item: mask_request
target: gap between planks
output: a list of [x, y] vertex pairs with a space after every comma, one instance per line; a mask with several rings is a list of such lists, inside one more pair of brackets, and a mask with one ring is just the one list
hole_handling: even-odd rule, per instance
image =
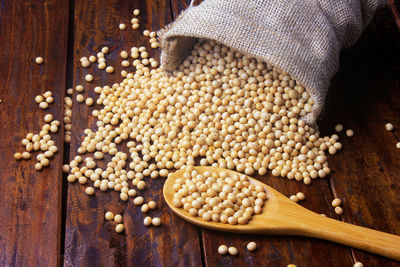
[[[73, 87], [73, 74], [74, 52], [74, 28], [75, 24], [74, 20], [75, 10], [75, 0], [69, 0], [68, 7], [68, 28], [67, 43], [66, 74], [66, 79], [64, 95], [66, 96], [67, 89]], [[68, 192], [68, 182], [66, 178], [68, 174], [63, 172], [62, 173], [62, 191], [61, 224], [61, 233], [60, 240], [61, 238], [60, 259], [60, 265], [58, 266], [63, 266], [64, 262], [65, 239], [66, 219], [67, 206]], [[70, 144], [65, 142], [64, 135], [64, 129], [62, 126], [63, 143], [64, 151], [62, 160], [63, 164], [68, 164], [69, 162], [71, 150], [70, 148]], [[62, 108], [63, 118], [64, 116], [64, 99], [62, 99], [63, 103]]]

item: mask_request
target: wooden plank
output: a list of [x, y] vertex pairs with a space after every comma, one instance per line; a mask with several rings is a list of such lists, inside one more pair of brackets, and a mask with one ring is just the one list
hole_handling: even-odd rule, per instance
[[[52, 113], [57, 120], [62, 121], [62, 101], [65, 88], [68, 18], [68, 1], [44, 0], [34, 0], [30, 1], [2, 1], [0, 5], [0, 60], [2, 67], [0, 74], [0, 100], [0, 152], [0, 201], [1, 205], [0, 218], [0, 266], [58, 266], [60, 259], [61, 208], [61, 170], [63, 146], [63, 135], [61, 130], [59, 134], [50, 135], [60, 150], [50, 162], [51, 166], [39, 172], [34, 169], [35, 158], [27, 161], [14, 161], [13, 154], [17, 151], [25, 151], [20, 142], [28, 132], [38, 133], [44, 123], [43, 116], [47, 113]], [[40, 109], [34, 100], [35, 96], [48, 90], [53, 91], [54, 103], [45, 111]], [[41, 56], [45, 59], [43, 65], [36, 65], [35, 60], [36, 56]]]
[[[299, 266], [350, 266], [352, 261], [349, 249], [343, 246], [332, 243], [332, 242], [309, 239], [298, 237], [241, 235], [226, 233], [221, 233], [209, 230], [202, 230], [203, 247], [206, 266], [274, 266], [285, 265], [293, 263]], [[296, 182], [274, 177], [270, 173], [264, 177], [258, 176], [254, 177], [273, 187], [284, 194], [289, 196], [298, 192], [304, 192], [306, 196], [306, 200], [303, 205], [313, 211], [326, 214], [331, 217], [338, 218], [329, 208], [332, 197], [327, 181], [323, 179], [316, 180], [309, 186]], [[218, 246], [222, 244], [229, 246], [236, 246], [239, 250], [239, 256], [235, 257], [227, 256], [220, 256], [217, 252]], [[191, 1], [187, 0], [185, 1], [173, 0], [172, 4], [174, 16], [177, 17], [181, 11], [189, 6]], [[256, 252], [251, 252], [247, 251], [246, 246], [249, 241], [254, 241], [258, 244], [258, 248]], [[202, 1], [194, 1], [195, 6]]]
[[[89, 197], [83, 193], [85, 186], [77, 184], [69, 184], [68, 193], [65, 247], [65, 266], [198, 266], [201, 262], [201, 254], [198, 228], [187, 224], [172, 214], [162, 199], [162, 190], [163, 178], [154, 180], [145, 178], [148, 183], [148, 188], [144, 192], [145, 201], [155, 200], [159, 209], [149, 212], [149, 216], [160, 216], [163, 223], [162, 227], [144, 227], [143, 222], [143, 215], [138, 207], [130, 199], [127, 204], [119, 200], [119, 194], [115, 192], [102, 193], [96, 190], [96, 197]], [[74, 62], [74, 85], [83, 84], [85, 88], [85, 96], [95, 97], [93, 90], [94, 86], [109, 84], [122, 81], [120, 74], [121, 69], [119, 53], [123, 49], [129, 52], [132, 46], [146, 46], [151, 56], [158, 57], [158, 51], [149, 48], [148, 38], [142, 35], [143, 29], [158, 30], [172, 20], [169, 2], [165, 1], [153, 1], [107, 0], [87, 2], [82, 0], [75, 1]], [[75, 155], [81, 139], [83, 130], [88, 127], [95, 129], [95, 122], [89, 114], [95, 108], [89, 108], [82, 104], [74, 103], [71, 151], [71, 160]], [[115, 73], [111, 74], [98, 70], [96, 64], [88, 69], [82, 69], [78, 63], [81, 56], [95, 55], [103, 46], [109, 46], [110, 52], [106, 57], [107, 63], [115, 67]], [[104, 221], [104, 213], [110, 210], [124, 215], [125, 234], [117, 234], [114, 229], [115, 223]], [[132, 11], [136, 8], [140, 9], [140, 30], [132, 30], [130, 21], [132, 17]], [[86, 73], [94, 74], [95, 80], [90, 86], [83, 80]], [[118, 25], [123, 22], [128, 26], [124, 32], [119, 30]]]
[[[342, 55], [340, 71], [334, 81], [323, 121], [339, 123], [343, 123], [346, 128], [352, 128], [355, 133], [353, 138], [343, 138], [343, 150], [330, 163], [334, 171], [330, 178], [335, 197], [342, 199], [344, 212], [341, 217], [344, 221], [390, 233], [400, 235], [400, 200], [398, 196], [400, 190], [399, 171], [400, 152], [395, 146], [400, 140], [400, 121], [399, 114], [400, 106], [399, 95], [400, 81], [398, 75], [400, 68], [398, 57], [394, 56], [399, 51], [393, 40], [399, 40], [400, 35], [395, 28], [388, 11], [377, 13], [374, 21], [357, 44]], [[363, 262], [365, 266], [398, 266], [398, 262], [357, 250], [353, 250], [354, 260]], [[384, 125], [390, 121], [396, 128], [394, 132], [387, 132]], [[325, 131], [333, 126], [324, 124], [322, 127]]]

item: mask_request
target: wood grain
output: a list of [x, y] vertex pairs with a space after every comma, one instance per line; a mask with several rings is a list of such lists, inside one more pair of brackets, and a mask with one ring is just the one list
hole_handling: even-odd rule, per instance
[[[191, 0], [150, 1], [110, 0], [82, 1], [29, 0], [25, 1], [1, 1], [0, 6], [0, 60], [2, 67], [0, 74], [0, 152], [0, 203], [0, 266], [60, 266], [60, 254], [65, 253], [64, 266], [285, 266], [291, 262], [301, 266], [351, 266], [356, 261], [361, 261], [366, 266], [399, 266], [398, 262], [326, 241], [297, 237], [222, 233], [198, 228], [183, 221], [168, 209], [161, 196], [162, 179], [148, 181], [151, 189], [144, 192], [145, 201], [153, 199], [160, 208], [149, 215], [162, 217], [163, 227], [143, 227], [143, 215], [132, 202], [122, 203], [115, 192], [97, 193], [95, 198], [84, 195], [84, 186], [69, 183], [65, 236], [65, 251], [60, 252], [61, 228], [61, 195], [62, 133], [52, 136], [60, 150], [51, 163], [51, 167], [39, 173], [33, 170], [33, 160], [17, 162], [12, 158], [14, 152], [22, 148], [20, 141], [28, 131], [38, 131], [43, 122], [42, 116], [50, 111], [60, 122], [62, 118], [62, 100], [66, 84], [83, 84], [86, 89], [84, 95], [94, 97], [93, 87], [121, 80], [119, 52], [132, 46], [148, 46], [148, 39], [140, 33], [145, 29], [157, 30], [168, 23], [190, 4]], [[354, 138], [347, 138], [341, 133], [344, 150], [328, 158], [333, 172], [329, 178], [315, 180], [310, 186], [269, 175], [257, 178], [288, 196], [300, 191], [306, 193], [306, 200], [300, 204], [318, 213], [324, 213], [329, 217], [391, 233], [400, 235], [399, 199], [400, 181], [398, 176], [400, 153], [394, 146], [400, 139], [399, 99], [400, 77], [400, 35], [388, 7], [378, 11], [373, 21], [356, 45], [342, 53], [340, 70], [334, 79], [320, 123], [322, 134], [332, 134], [334, 124], [341, 123], [355, 131]], [[69, 157], [73, 159], [85, 128], [95, 129], [95, 123], [89, 114], [93, 108], [74, 103], [73, 114], [73, 138]], [[87, 70], [79, 67], [79, 57], [98, 53], [102, 46], [109, 46], [110, 52], [106, 61], [115, 67], [115, 74], [97, 70], [96, 64]], [[104, 220], [104, 213], [109, 210], [124, 214], [126, 234], [121, 235], [114, 232], [115, 224]], [[53, 91], [55, 102], [46, 112], [39, 109], [33, 98], [46, 90]], [[239, 256], [221, 256], [216, 253], [220, 243], [239, 248]], [[133, 31], [129, 26], [133, 8], [140, 8], [140, 30]], [[333, 197], [342, 198], [344, 211], [340, 217], [335, 214], [330, 204]], [[66, 81], [67, 57], [74, 57], [73, 79]], [[258, 249], [254, 252], [247, 251], [244, 246], [250, 241], [257, 241]], [[95, 81], [88, 85], [83, 78], [86, 73], [94, 74]], [[395, 131], [390, 133], [383, 129], [387, 121], [394, 123]], [[73, 44], [73, 51], [67, 51], [68, 28]], [[45, 60], [44, 65], [36, 65], [33, 59], [41, 55]], [[73, 21], [68, 21], [69, 3], [74, 7]], [[120, 32], [118, 26], [123, 21], [128, 29]], [[158, 53], [154, 50], [149, 51], [155, 58]]]
[[[400, 139], [399, 129], [400, 125], [399, 115], [400, 105], [399, 97], [400, 79], [399, 75], [400, 65], [398, 54], [399, 50], [393, 50], [392, 46], [400, 36], [396, 29], [392, 30], [394, 25], [387, 9], [378, 12], [373, 22], [368, 28], [356, 45], [342, 54], [341, 61], [341, 67], [333, 82], [327, 102], [325, 114], [321, 120], [321, 127], [324, 132], [332, 132], [332, 123], [342, 123], [346, 128], [352, 128], [355, 133], [354, 138], [345, 138], [344, 133], [340, 134], [344, 149], [329, 161], [333, 171], [330, 179], [335, 197], [341, 198], [343, 202], [344, 213], [341, 217], [345, 221], [394, 234], [400, 235], [400, 200], [397, 196], [400, 191], [399, 171], [400, 151], [394, 146]], [[399, 266], [396, 262], [369, 253], [353, 250], [354, 258], [369, 266]], [[389, 121], [397, 128], [392, 132], [387, 132], [384, 125]]]
[[[14, 161], [13, 154], [17, 151], [23, 151], [24, 147], [20, 143], [28, 132], [38, 132], [44, 123], [43, 116], [47, 113], [52, 113], [57, 120], [62, 121], [62, 101], [65, 88], [65, 79], [67, 48], [68, 10], [68, 1], [59, 1], [53, 0], [39, 1], [2, 1], [0, 8], [0, 60], [1, 64], [0, 79], [0, 98], [2, 102], [0, 106], [0, 204], [0, 266], [55, 266], [59, 265], [60, 247], [61, 217], [61, 177], [62, 149], [62, 134], [51, 135], [60, 151], [52, 158], [50, 167], [40, 172], [35, 171], [34, 166], [36, 159], [31, 159], [27, 161]], [[43, 93], [48, 90], [53, 91], [54, 103], [45, 111], [41, 110], [33, 99], [38, 93]], [[35, 60], [36, 56], [41, 56], [45, 59], [43, 65], [36, 65]]]
[[[188, 224], [176, 217], [167, 207], [162, 198], [162, 190], [163, 178], [153, 180], [145, 177], [148, 187], [143, 194], [146, 202], [154, 200], [159, 208], [149, 212], [150, 217], [159, 216], [163, 223], [161, 227], [145, 227], [143, 223], [144, 216], [138, 207], [134, 205], [131, 199], [126, 204], [119, 199], [119, 194], [115, 192], [102, 193], [96, 190], [96, 197], [89, 197], [83, 193], [85, 186], [77, 184], [68, 184], [68, 194], [64, 266], [196, 266], [201, 265], [201, 253], [198, 228]], [[158, 57], [158, 51], [150, 49], [148, 38], [142, 35], [144, 29], [157, 30], [171, 21], [171, 13], [168, 1], [139, 1], [117, 0], [105, 1], [75, 1], [75, 8], [74, 51], [75, 55], [74, 68], [74, 85], [83, 84], [86, 89], [84, 95], [95, 97], [93, 90], [94, 86], [123, 81], [119, 71], [123, 69], [120, 64], [122, 60], [119, 55], [120, 51], [125, 50], [129, 52], [132, 46], [147, 46], [150, 56]], [[82, 104], [74, 103], [71, 151], [70, 159], [75, 156], [85, 128], [95, 129], [95, 123], [90, 115], [91, 110], [99, 107], [89, 108]], [[106, 57], [107, 63], [115, 67], [115, 72], [111, 74], [98, 70], [96, 64], [88, 69], [82, 69], [79, 65], [79, 57], [98, 53], [102, 46], [109, 46], [110, 52]], [[114, 229], [116, 223], [104, 221], [104, 213], [109, 210], [123, 214], [125, 229], [125, 234], [117, 234]], [[132, 11], [136, 8], [140, 9], [141, 13], [138, 17], [140, 21], [140, 27], [137, 31], [131, 28]], [[92, 84], [87, 84], [83, 78], [86, 73], [94, 74], [95, 80]], [[119, 23], [125, 23], [128, 27], [124, 32], [118, 29]], [[127, 70], [134, 71], [133, 67]]]

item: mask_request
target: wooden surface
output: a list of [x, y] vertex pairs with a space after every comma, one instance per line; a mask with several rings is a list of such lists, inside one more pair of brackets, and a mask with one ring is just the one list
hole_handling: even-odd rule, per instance
[[[55, 266], [60, 262], [61, 226], [61, 171], [62, 147], [51, 161], [50, 167], [38, 172], [34, 168], [35, 158], [27, 161], [14, 161], [13, 154], [17, 151], [24, 151], [21, 142], [28, 132], [38, 133], [44, 123], [43, 116], [47, 113], [52, 113], [56, 119], [62, 121], [62, 100], [64, 95], [66, 76], [67, 38], [68, 24], [68, 1], [46, 0], [42, 1], [1, 1], [0, 6], [0, 60], [1, 64], [0, 79], [0, 126], [0, 244], [0, 266]], [[42, 111], [34, 100], [35, 96], [48, 90], [53, 92], [54, 102], [47, 110]], [[59, 148], [62, 144], [63, 134], [51, 134], [52, 138]], [[37, 66], [34, 59], [38, 56], [44, 57], [45, 63]]]
[[[164, 225], [158, 228], [143, 226], [143, 215], [132, 202], [123, 203], [115, 192], [96, 193], [96, 197], [88, 197], [83, 193], [85, 185], [62, 183], [60, 169], [62, 162], [74, 157], [85, 127], [95, 129], [95, 121], [87, 114], [94, 109], [75, 102], [73, 108], [73, 124], [71, 149], [66, 145], [66, 155], [62, 156], [62, 132], [52, 136], [61, 150], [51, 162], [51, 167], [41, 172], [33, 171], [34, 160], [15, 162], [11, 156], [21, 148], [20, 141], [30, 130], [37, 132], [43, 123], [43, 115], [49, 111], [60, 121], [62, 116], [62, 100], [66, 86], [85, 85], [85, 96], [96, 97], [92, 89], [96, 86], [121, 81], [119, 52], [132, 46], [149, 46], [147, 39], [140, 33], [145, 29], [157, 30], [173, 20], [188, 4], [189, 0], [153, 1], [110, 0], [82, 1], [31, 0], [27, 1], [4, 1], [0, 3], [0, 100], [0, 183], [0, 266], [105, 266], [285, 266], [291, 262], [301, 266], [352, 266], [355, 261], [361, 261], [366, 266], [400, 266], [398, 262], [327, 241], [290, 236], [246, 235], [224, 233], [198, 228], [183, 221], [169, 210], [161, 196], [163, 179], [149, 181], [150, 189], [145, 192], [146, 201], [155, 200], [160, 208], [150, 212], [151, 216], [161, 216]], [[315, 180], [310, 186], [269, 175], [257, 178], [288, 196], [303, 191], [307, 198], [301, 205], [318, 213], [324, 213], [329, 217], [390, 233], [400, 235], [400, 184], [399, 173], [400, 151], [395, 148], [396, 142], [400, 141], [400, 63], [400, 40], [399, 33], [388, 9], [378, 11], [373, 21], [356, 45], [342, 53], [339, 73], [335, 76], [328, 98], [326, 108], [320, 119], [320, 129], [323, 134], [332, 134], [334, 125], [340, 123], [356, 131], [353, 139], [340, 134], [344, 149], [328, 159], [333, 171], [329, 178]], [[106, 58], [116, 69], [113, 75], [95, 68], [83, 69], [79, 66], [79, 57], [97, 53], [105, 45], [111, 49]], [[109, 210], [123, 214], [127, 234], [121, 235], [115, 233], [113, 224], [104, 220], [104, 213]], [[46, 112], [40, 110], [34, 100], [35, 95], [48, 90], [53, 90], [55, 101]], [[239, 256], [220, 256], [216, 252], [220, 243], [239, 248]], [[133, 8], [140, 8], [140, 31], [130, 29]], [[337, 216], [330, 204], [335, 196], [343, 199], [344, 214]], [[244, 248], [248, 241], [257, 241], [257, 252], [249, 252]], [[395, 125], [395, 132], [385, 132], [384, 125], [388, 120]], [[94, 74], [95, 81], [89, 85], [83, 80], [86, 73]], [[36, 65], [33, 59], [42, 55], [46, 62], [42, 65]], [[122, 21], [129, 27], [121, 32], [118, 26]], [[155, 58], [158, 54], [154, 49], [149, 49]]]
[[[150, 216], [160, 216], [164, 223], [162, 227], [146, 227], [143, 223], [144, 217], [139, 207], [135, 206], [131, 200], [126, 203], [120, 200], [118, 193], [110, 191], [106, 193], [96, 192], [96, 197], [89, 197], [83, 193], [85, 187], [77, 184], [68, 184], [68, 196], [66, 221], [65, 250], [64, 262], [66, 266], [129, 266], [133, 263], [138, 266], [170, 266], [174, 264], [181, 266], [194, 266], [201, 261], [201, 257], [199, 241], [199, 230], [195, 227], [184, 222], [172, 214], [163, 201], [160, 193], [164, 178], [155, 180], [147, 179], [148, 186], [143, 195], [146, 202], [153, 200], [157, 202], [158, 210], [148, 212]], [[142, 1], [120, 0], [87, 2], [82, 0], [75, 3], [74, 51], [76, 55], [73, 68], [74, 80], [73, 85], [82, 84], [85, 88], [85, 96], [95, 96], [93, 89], [97, 85], [108, 84], [122, 80], [120, 73], [122, 69], [119, 52], [126, 49], [129, 53], [132, 46], [147, 46], [150, 56], [158, 56], [157, 51], [149, 47], [148, 38], [142, 35], [144, 29], [156, 30], [171, 22], [171, 13], [169, 3], [162, 1], [146, 3]], [[80, 144], [83, 130], [95, 127], [95, 122], [87, 116], [94, 108], [89, 108], [83, 104], [73, 106], [73, 136], [71, 146], [71, 159], [76, 155], [76, 151]], [[110, 47], [110, 52], [105, 59], [116, 68], [112, 75], [93, 66], [87, 69], [82, 69], [77, 58], [97, 53], [104, 46]], [[104, 216], [105, 212], [110, 210], [123, 215], [126, 235], [117, 234], [114, 229], [115, 223], [105, 221]], [[139, 8], [142, 13], [139, 17], [140, 23], [140, 30], [132, 30], [130, 24], [134, 8]], [[89, 85], [84, 80], [85, 73], [90, 73], [97, 77], [94, 82]], [[119, 23], [125, 23], [129, 28], [121, 32], [118, 27]], [[132, 71], [132, 67], [124, 69]], [[188, 250], [193, 253], [184, 253]]]

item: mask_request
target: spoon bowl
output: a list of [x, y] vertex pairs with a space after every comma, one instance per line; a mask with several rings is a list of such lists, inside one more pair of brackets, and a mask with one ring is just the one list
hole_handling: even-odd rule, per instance
[[[339, 243], [385, 256], [393, 259], [400, 260], [400, 236], [390, 234], [346, 223], [317, 214], [299, 205], [271, 187], [257, 180], [247, 176], [250, 184], [256, 185], [260, 185], [264, 187], [267, 198], [260, 214], [254, 214], [251, 220], [247, 224], [239, 225], [241, 224], [232, 225], [219, 222], [207, 221], [197, 216], [192, 216], [182, 208], [178, 208], [173, 205], [173, 196], [175, 192], [173, 186], [178, 178], [182, 178], [186, 170], [182, 169], [169, 175], [164, 185], [163, 190], [164, 199], [173, 212], [185, 220], [198, 226], [220, 231], [253, 234], [266, 234], [289, 235], [304, 236], [324, 239]], [[195, 169], [201, 174], [207, 171], [212, 172], [226, 172], [243, 176], [244, 174], [218, 167], [198, 166]]]

